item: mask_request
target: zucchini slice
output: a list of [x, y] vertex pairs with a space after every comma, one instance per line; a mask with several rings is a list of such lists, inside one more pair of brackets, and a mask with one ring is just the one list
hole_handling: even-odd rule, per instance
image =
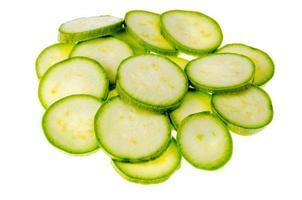
[[43, 76], [46, 71], [53, 65], [59, 62], [68, 58], [71, 51], [74, 45], [72, 44], [56, 43], [44, 49], [39, 55], [36, 60], [36, 72], [39, 79]]
[[171, 61], [175, 63], [184, 70], [186, 65], [190, 62], [189, 61], [183, 58], [178, 57], [174, 56], [167, 56]]
[[125, 17], [126, 28], [129, 33], [135, 38], [147, 49], [154, 52], [162, 54], [173, 55], [177, 53], [177, 51], [173, 45], [165, 39], [161, 33], [160, 26], [160, 15], [155, 13], [150, 12], [141, 10], [134, 10], [127, 13]]
[[162, 112], [177, 107], [181, 102], [188, 88], [188, 82], [185, 74], [181, 68], [167, 58], [157, 55], [147, 54], [145, 55], [141, 55], [128, 58], [122, 62], [119, 68], [117, 78], [117, 88], [121, 97], [139, 106], [149, 109]]
[[51, 105], [45, 113], [43, 117], [42, 123], [42, 127], [45, 135], [51, 144], [60, 149], [66, 152], [77, 154], [85, 154], [93, 151], [98, 148], [98, 144], [95, 136], [93, 123], [95, 115], [102, 103], [96, 98], [92, 96], [88, 95], [71, 95], [60, 100]]
[[117, 33], [112, 36], [123, 41], [130, 45], [134, 51], [136, 55], [142, 54], [146, 52], [145, 48], [133, 37], [132, 36], [132, 35], [125, 31], [121, 31]]
[[192, 61], [186, 66], [185, 71], [190, 81], [195, 87], [199, 89], [213, 92], [218, 91], [233, 90], [245, 87], [252, 82], [254, 75], [255, 67], [253, 62], [248, 58], [244, 56], [236, 54], [226, 53], [224, 54], [213, 54], [201, 57], [196, 59]]
[[78, 43], [76, 42], [97, 38], [103, 36], [110, 35], [123, 29], [123, 19], [108, 15], [104, 15], [102, 16], [96, 16], [79, 18], [63, 23], [59, 28], [59, 34], [58, 38], [60, 42], [67, 43]]
[[186, 118], [188, 116], [195, 113], [206, 111], [211, 111], [211, 97], [209, 94], [198, 91], [190, 91], [185, 95], [184, 99], [181, 104], [178, 108], [169, 113], [170, 118], [176, 130], [179, 126], [182, 120]]
[[184, 157], [189, 163], [198, 168], [208, 170], [215, 170], [220, 168], [230, 160], [232, 153], [233, 148], [231, 135], [226, 127], [222, 121], [214, 115], [209, 112], [202, 112], [200, 113], [192, 114], [183, 120], [178, 130], [177, 139], [179, 146], [181, 152]]
[[181, 155], [178, 149], [175, 139], [172, 139], [167, 149], [158, 157], [152, 160], [144, 162], [136, 163], [130, 163], [117, 161], [113, 160], [112, 162], [114, 167], [119, 174], [127, 180], [138, 183], [147, 184], [151, 184], [158, 183], [162, 182], [166, 180], [180, 167], [181, 159]]
[[273, 115], [273, 109], [271, 100], [268, 94], [262, 89], [256, 86], [251, 85], [247, 90], [228, 93], [218, 94], [213, 94], [211, 102], [213, 110], [220, 118], [226, 122], [231, 130], [236, 133], [243, 135], [250, 135], [257, 132], [272, 121]]
[[253, 84], [260, 86], [265, 84], [266, 83], [273, 77], [274, 73], [274, 65], [273, 61], [269, 55], [263, 51], [259, 49], [242, 44], [236, 43], [232, 44], [230, 44], [226, 45], [218, 50], [217, 52], [220, 53], [234, 53], [243, 55], [248, 57], [254, 62], [255, 66], [255, 75], [254, 79]]
[[76, 45], [72, 51], [69, 57], [82, 56], [87, 57], [95, 60], [101, 64], [104, 68], [106, 72], [110, 82], [110, 84], [114, 84], [117, 70], [119, 65], [121, 61], [128, 57], [133, 55], [133, 51], [130, 46], [126, 43], [118, 39], [111, 37], [104, 38], [100, 38], [92, 40], [82, 42]]
[[75, 57], [63, 61], [56, 64], [51, 67], [44, 75], [41, 80], [39, 84], [39, 98], [42, 105], [46, 108], [54, 102], [66, 96], [74, 94], [89, 94], [94, 96], [102, 100], [107, 98], [108, 88], [108, 79], [104, 70], [97, 62], [91, 59], [82, 57]]
[[135, 162], [147, 160], [157, 157], [166, 149], [171, 137], [171, 129], [168, 118], [165, 115], [138, 108], [124, 102], [118, 97], [113, 97], [108, 100], [99, 110], [95, 118], [95, 131], [99, 142], [103, 148], [113, 159], [122, 161]]
[[118, 89], [113, 89], [109, 91], [108, 95], [108, 99], [112, 97], [118, 96], [119, 94], [117, 90]]
[[166, 12], [161, 15], [161, 26], [163, 35], [170, 41], [180, 50], [186, 53], [191, 54], [202, 54], [214, 51], [219, 47], [222, 41], [223, 37], [222, 31], [218, 23], [213, 19], [208, 16], [201, 13], [192, 11], [176, 10], [172, 10]]

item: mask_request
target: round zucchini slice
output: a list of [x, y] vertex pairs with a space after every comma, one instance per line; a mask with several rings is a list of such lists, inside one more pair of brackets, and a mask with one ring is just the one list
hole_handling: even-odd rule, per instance
[[178, 130], [177, 139], [178, 144], [181, 152], [184, 157], [189, 163], [198, 168], [208, 170], [215, 170], [222, 167], [224, 165], [230, 160], [232, 153], [233, 148], [231, 135], [226, 127], [222, 121], [214, 115], [209, 112], [203, 112], [199, 113], [193, 114], [183, 120]]
[[57, 43], [47, 47], [40, 53], [36, 61], [36, 72], [39, 79], [43, 76], [46, 71], [53, 65], [68, 58], [71, 51], [74, 45], [72, 44]]
[[255, 66], [255, 75], [254, 79], [253, 84], [260, 86], [266, 83], [273, 77], [274, 73], [274, 65], [273, 61], [269, 55], [263, 51], [259, 49], [242, 44], [236, 43], [232, 44], [230, 44], [226, 45], [218, 50], [217, 53], [234, 53], [243, 55], [248, 57], [254, 62]]
[[91, 59], [82, 57], [76, 57], [74, 58], [70, 58], [56, 64], [49, 69], [44, 75], [41, 80], [39, 84], [39, 98], [42, 105], [46, 108], [54, 102], [64, 97], [74, 94], [87, 94], [95, 96], [101, 100], [107, 98], [108, 88], [108, 79], [104, 70], [97, 62]]
[[95, 136], [93, 123], [95, 115], [102, 103], [96, 98], [92, 96], [88, 95], [71, 95], [60, 100], [51, 105], [44, 114], [42, 122], [42, 127], [45, 135], [51, 144], [60, 149], [66, 152], [74, 154], [86, 154], [90, 152], [94, 151], [98, 148], [98, 144]]
[[267, 125], [272, 121], [273, 115], [273, 109], [271, 100], [267, 93], [262, 89], [256, 86], [250, 86], [248, 89], [240, 91], [227, 93], [217, 94], [213, 94], [211, 102], [213, 110], [220, 118], [226, 122], [231, 130], [236, 133], [243, 135], [250, 135], [257, 132]]
[[174, 56], [168, 56], [169, 59], [175, 63], [184, 70], [186, 65], [190, 62], [189, 61], [183, 58], [178, 57]]
[[67, 43], [77, 43], [77, 42], [96, 38], [108, 35], [110, 35], [123, 29], [123, 19], [108, 15], [102, 15], [104, 16], [99, 16], [85, 17], [79, 18], [63, 23], [59, 28], [59, 34], [58, 38], [60, 42]]
[[124, 30], [125, 31], [121, 31], [113, 35], [113, 37], [114, 37], [123, 41], [130, 45], [134, 51], [136, 55], [143, 54], [146, 52], [145, 48], [130, 34], [126, 31]]
[[190, 81], [195, 87], [199, 89], [213, 92], [217, 91], [234, 90], [245, 87], [252, 82], [254, 75], [255, 68], [253, 62], [248, 58], [244, 56], [236, 54], [224, 53], [226, 54], [213, 54], [206, 56], [201, 57], [196, 59], [192, 61], [186, 66], [185, 71]]
[[172, 139], [167, 149], [158, 157], [152, 160], [147, 161], [143, 162], [137, 163], [122, 162], [113, 160], [112, 162], [114, 167], [119, 174], [127, 180], [132, 182], [146, 184], [151, 184], [158, 183], [162, 182], [166, 180], [180, 167], [181, 159], [181, 155], [179, 151], [175, 140]]
[[132, 57], [123, 61], [119, 67], [117, 81], [117, 88], [121, 97], [139, 106], [156, 111], [163, 112], [177, 107], [181, 102], [188, 88], [188, 82], [185, 74], [181, 68], [167, 58], [161, 56], [149, 54], [150, 55], [141, 55]]
[[129, 33], [141, 43], [144, 47], [150, 51], [153, 51], [157, 53], [169, 55], [173, 55], [177, 53], [177, 51], [173, 45], [165, 39], [161, 33], [160, 20], [160, 15], [155, 13], [150, 12], [141, 10], [134, 10], [126, 13], [125, 20], [126, 28]]
[[71, 53], [70, 57], [74, 57], [79, 56], [87, 57], [95, 60], [101, 64], [104, 68], [109, 78], [110, 84], [114, 84], [115, 82], [116, 74], [119, 64], [126, 58], [133, 55], [133, 51], [128, 44], [118, 39], [111, 37], [104, 38], [100, 38], [79, 43], [74, 48]]
[[99, 142], [103, 148], [113, 159], [122, 161], [137, 162], [151, 159], [158, 156], [166, 149], [171, 137], [171, 129], [168, 118], [165, 115], [135, 107], [122, 101], [119, 97], [113, 97], [108, 100], [99, 110], [95, 118], [95, 131]]
[[172, 10], [166, 12], [161, 15], [161, 26], [163, 35], [177, 47], [177, 49], [189, 54], [202, 54], [214, 51], [219, 47], [222, 41], [223, 37], [221, 29], [218, 23], [213, 19], [208, 16], [201, 13], [192, 11], [176, 10]]
[[176, 109], [169, 113], [170, 118], [176, 130], [179, 126], [182, 120], [186, 118], [188, 116], [192, 114], [201, 112], [206, 111], [211, 111], [211, 97], [209, 94], [198, 91], [189, 91], [185, 96], [180, 106]]

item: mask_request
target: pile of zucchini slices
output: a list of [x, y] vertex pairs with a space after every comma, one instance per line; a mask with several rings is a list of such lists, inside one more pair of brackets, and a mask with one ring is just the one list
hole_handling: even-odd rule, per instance
[[[263, 51], [244, 44], [234, 43], [220, 47], [223, 37], [222, 31], [218, 23], [207, 15], [195, 11], [173, 10], [159, 14], [141, 10], [128, 11], [123, 19], [108, 15], [80, 18], [63, 23], [59, 28], [59, 42], [44, 49], [36, 59], [36, 70], [39, 81], [39, 100], [46, 110], [42, 120], [42, 127], [46, 137], [52, 145], [68, 153], [86, 155], [101, 148], [112, 160], [112, 165], [120, 175], [129, 181], [147, 184], [164, 182], [180, 167], [182, 156], [194, 167], [206, 170], [216, 170], [226, 164], [231, 158], [233, 147], [230, 131], [242, 135], [251, 135], [262, 129], [273, 120], [273, 107], [269, 95], [260, 87], [271, 79], [274, 73], [274, 65], [272, 59]], [[195, 59], [189, 61], [186, 54]]]

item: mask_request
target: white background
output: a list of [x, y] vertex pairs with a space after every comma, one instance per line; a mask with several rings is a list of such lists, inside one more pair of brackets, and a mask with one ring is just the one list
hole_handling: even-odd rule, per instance
[[[0, 92], [0, 196], [0, 200], [23, 199], [53, 199], [124, 199], [142, 199], [146, 200], [165, 199], [245, 199], [302, 199], [302, 145], [301, 118], [302, 54], [301, 8], [299, 1], [229, 0], [99, 0], [66, 1], [60, 0], [39, 1], [29, 0], [19, 0], [1, 1], [0, 10]], [[276, 65], [275, 77], [264, 87], [270, 94], [274, 104], [275, 114], [273, 122], [259, 134], [247, 138], [233, 134], [234, 152], [231, 161], [222, 169], [212, 172], [195, 169], [183, 159], [182, 166], [168, 181], [158, 185], [139, 185], [125, 181], [112, 168], [109, 160], [102, 151], [86, 157], [77, 157], [62, 153], [49, 144], [42, 133], [40, 124], [43, 111], [37, 97], [38, 82], [34, 66], [35, 58], [44, 47], [56, 42], [57, 29], [61, 22], [78, 17], [105, 14], [109, 14], [123, 17], [125, 12], [132, 9], [144, 9], [160, 13], [166, 10], [175, 8], [201, 11], [215, 18], [220, 24], [224, 33], [224, 43], [241, 42], [266, 50], [272, 57]]]

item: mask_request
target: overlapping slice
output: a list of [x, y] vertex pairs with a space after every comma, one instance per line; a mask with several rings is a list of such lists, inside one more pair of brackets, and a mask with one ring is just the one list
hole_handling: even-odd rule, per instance
[[106, 72], [111, 84], [114, 84], [118, 67], [121, 62], [126, 58], [133, 55], [133, 51], [130, 46], [126, 43], [118, 39], [111, 37], [107, 37], [105, 38], [100, 38], [79, 43], [74, 48], [71, 53], [70, 57], [81, 56], [87, 57], [95, 60], [101, 64], [104, 68]]
[[254, 73], [255, 69], [254, 64], [250, 59], [242, 55], [226, 53], [227, 54], [213, 54], [195, 59], [188, 64], [185, 69], [187, 75], [190, 81], [196, 88], [213, 92], [213, 91], [217, 91], [234, 90], [245, 87], [250, 83], [251, 83], [254, 77]]
[[214, 94], [211, 101], [213, 109], [228, 125], [231, 130], [236, 133], [243, 135], [249, 135], [257, 132], [271, 122], [273, 115], [273, 109], [271, 100], [267, 93], [262, 89], [256, 86], [251, 86], [247, 89], [242, 91], [228, 93], [218, 94]]
[[68, 59], [56, 64], [49, 69], [44, 75], [40, 81], [39, 88], [39, 98], [43, 106], [46, 108], [54, 102], [64, 97], [74, 94], [87, 94], [92, 95], [100, 99], [106, 99], [108, 91], [108, 80], [105, 72], [103, 68], [95, 61], [91, 59], [82, 57], [76, 57]]
[[182, 120], [186, 118], [188, 116], [195, 113], [206, 111], [211, 111], [211, 97], [209, 94], [198, 91], [189, 91], [184, 98], [184, 99], [181, 104], [178, 108], [169, 113], [170, 118], [175, 128], [178, 129]]
[[165, 39], [161, 33], [160, 20], [160, 15], [155, 13], [150, 12], [141, 10], [134, 10], [128, 12], [125, 17], [125, 20], [127, 31], [143, 45], [148, 50], [163, 54], [172, 55], [177, 53], [175, 48], [170, 42]]
[[95, 120], [95, 127], [96, 135], [102, 147], [110, 156], [116, 160], [135, 162], [147, 160], [154, 158], [161, 154], [166, 149], [171, 137], [171, 130], [169, 120], [165, 115], [138, 108], [124, 102], [118, 97], [113, 97], [108, 100], [100, 109], [97, 114]]
[[94, 117], [97, 111], [102, 103], [96, 98], [92, 96], [88, 95], [73, 95], [64, 98], [56, 102], [50, 106], [43, 116], [42, 125], [45, 134], [50, 143], [56, 147], [64, 151], [75, 154], [85, 154], [96, 150], [98, 146], [94, 131]]
[[125, 31], [121, 31], [113, 35], [113, 37], [114, 37], [123, 41], [130, 45], [134, 51], [136, 55], [142, 54], [146, 52], [146, 50], [143, 45], [142, 45], [130, 34], [126, 31], [124, 30]]
[[219, 118], [208, 112], [202, 112], [200, 113], [192, 114], [183, 120], [178, 130], [177, 141], [182, 154], [187, 161], [194, 166], [201, 169], [210, 170], [214, 170], [219, 168], [226, 164], [231, 157], [233, 148], [231, 135], [230, 135], [228, 130], [225, 126], [223, 122], [219, 120]]
[[150, 54], [148, 55], [141, 55], [132, 57], [122, 62], [119, 68], [117, 80], [117, 88], [121, 96], [125, 99], [141, 107], [158, 111], [164, 111], [175, 108], [180, 104], [182, 99], [187, 91], [188, 87], [188, 82], [183, 70], [174, 63], [165, 57]]
[[113, 165], [118, 173], [123, 177], [128, 180], [133, 182], [146, 184], [155, 183], [159, 183], [164, 181], [168, 179], [180, 166], [181, 159], [181, 155], [179, 151], [175, 140], [172, 139], [167, 149], [158, 157], [152, 160], [144, 162], [136, 163], [122, 162], [113, 160]]
[[217, 52], [220, 53], [235, 53], [243, 55], [248, 57], [254, 62], [255, 66], [255, 76], [253, 82], [254, 84], [259, 86], [264, 84], [270, 80], [273, 77], [274, 73], [274, 64], [272, 60], [268, 54], [263, 51], [259, 49], [242, 44], [236, 43], [232, 44], [230, 44], [226, 45], [218, 50]]
[[206, 53], [211, 52], [218, 48], [222, 41], [223, 37], [221, 29], [217, 22], [213, 19], [201, 13], [192, 11], [176, 10], [171, 10], [166, 12], [161, 15], [161, 24], [162, 32], [166, 38], [174, 44], [177, 48], [182, 51], [191, 54], [202, 54]]
[[91, 39], [96, 38], [103, 36], [110, 35], [121, 30], [122, 30], [123, 19], [108, 15], [102, 15], [104, 16], [99, 16], [85, 17], [79, 18], [63, 23], [59, 28], [59, 38], [58, 36], [59, 41], [66, 43], [77, 43], [77, 42]]
[[190, 62], [189, 61], [183, 58], [175, 56], [168, 56], [169, 59], [175, 63], [184, 70], [186, 65]]

